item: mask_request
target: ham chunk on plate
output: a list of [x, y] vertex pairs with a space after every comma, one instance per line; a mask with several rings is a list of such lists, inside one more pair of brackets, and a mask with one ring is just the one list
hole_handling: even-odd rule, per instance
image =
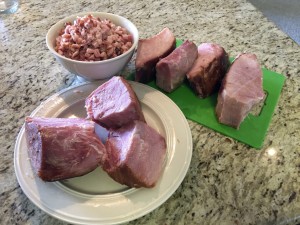
[[262, 84], [262, 71], [259, 63], [255, 54], [248, 53], [244, 53], [239, 55], [234, 61], [222, 82], [222, 85], [219, 91], [217, 101], [216, 112], [219, 122], [233, 127], [238, 129], [240, 125], [245, 118], [254, 106], [263, 100], [264, 94]]
[[116, 130], [110, 130], [106, 143], [107, 159], [102, 168], [116, 181], [122, 184], [124, 184], [130, 187], [145, 187], [149, 188], [155, 186], [155, 185], [162, 173], [166, 154], [166, 146], [165, 139], [155, 130], [142, 121], [135, 121]]
[[123, 78], [119, 76], [114, 76], [109, 80], [101, 85], [88, 96], [85, 102], [85, 106], [87, 111], [88, 118], [90, 118], [97, 123], [106, 128], [117, 128], [127, 124], [134, 120], [138, 120], [145, 121], [145, 119], [141, 107], [140, 103], [134, 91], [129, 83]]
[[105, 160], [105, 147], [95, 133], [95, 122], [77, 118], [49, 118], [27, 117], [25, 120], [25, 131], [28, 148], [28, 153], [33, 171], [44, 181], [55, 181], [84, 175], [96, 169]]
[[170, 93], [181, 85], [186, 77], [186, 73], [190, 70], [194, 63], [198, 55], [197, 46], [192, 42], [187, 40], [166, 57], [162, 59], [157, 63], [156, 68], [156, 85], [165, 91]]

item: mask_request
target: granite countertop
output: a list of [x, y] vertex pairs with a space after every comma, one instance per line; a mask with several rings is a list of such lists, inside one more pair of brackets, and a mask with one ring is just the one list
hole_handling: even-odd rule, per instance
[[215, 42], [221, 44], [233, 57], [242, 52], [254, 52], [264, 67], [281, 74], [287, 78], [262, 148], [257, 150], [188, 120], [193, 136], [193, 155], [190, 167], [184, 180], [175, 193], [162, 205], [150, 213], [127, 224], [244, 224], [300, 224], [300, 128], [299, 124], [300, 112], [300, 47], [270, 22], [246, 0], [207, 0], [197, 1], [161, 0], [149, 2], [136, 0], [84, 1], [46, 1], [30, 0], [22, 2], [17, 13], [10, 15], [0, 15], [0, 117], [0, 204], [0, 224], [67, 224], [48, 215], [35, 206], [24, 194], [16, 179], [13, 162], [15, 141], [26, 116], [30, 114], [40, 103], [52, 94], [69, 86], [73, 83], [75, 77], [59, 65], [48, 50], [45, 43], [45, 35], [50, 26], [65, 16], [82, 11], [105, 11], [122, 15], [133, 21], [139, 29], [141, 39], [149, 37], [157, 33], [165, 27], [169, 27], [178, 38], [191, 40], [198, 44], [202, 42]]

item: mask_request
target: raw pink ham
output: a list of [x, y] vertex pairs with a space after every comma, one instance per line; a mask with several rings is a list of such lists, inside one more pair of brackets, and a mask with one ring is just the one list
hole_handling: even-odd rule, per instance
[[55, 181], [80, 176], [87, 174], [97, 168], [105, 159], [105, 147], [95, 133], [95, 122], [77, 118], [47, 118], [27, 117], [25, 121], [25, 130], [28, 148], [28, 153], [33, 170], [43, 181]]
[[234, 61], [226, 75], [223, 81], [220, 89], [218, 95], [216, 110], [216, 112], [219, 122], [233, 127], [238, 129], [241, 123], [248, 114], [254, 105], [258, 103], [263, 100], [264, 96], [262, 85], [262, 71], [259, 63], [255, 54], [248, 53], [244, 53], [239, 55]]

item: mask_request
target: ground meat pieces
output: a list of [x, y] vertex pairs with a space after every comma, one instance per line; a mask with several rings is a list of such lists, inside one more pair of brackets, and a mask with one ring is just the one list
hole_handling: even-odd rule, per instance
[[70, 22], [66, 23], [65, 27], [61, 31], [59, 35], [56, 39], [56, 45], [55, 49], [59, 54], [71, 59], [82, 61], [99, 61], [113, 58], [122, 54], [131, 48], [133, 43], [133, 37], [125, 28], [116, 25], [109, 20], [105, 19], [96, 18], [91, 15], [89, 15], [82, 17], [78, 17], [73, 24]]

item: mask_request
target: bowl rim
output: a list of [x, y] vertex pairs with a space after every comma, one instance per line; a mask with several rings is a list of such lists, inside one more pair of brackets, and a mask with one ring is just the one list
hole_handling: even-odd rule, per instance
[[[48, 48], [55, 56], [60, 58], [69, 62], [81, 64], [92, 64], [94, 65], [103, 64], [115, 61], [126, 56], [136, 49], [136, 48], [138, 44], [139, 37], [139, 33], [137, 28], [133, 22], [132, 22], [128, 19], [122, 16], [116, 14], [104, 12], [90, 11], [86, 12], [82, 12], [73, 14], [69, 16], [63, 18], [58, 21], [51, 26], [46, 35], [46, 44]], [[50, 34], [56, 31], [57, 27], [61, 25], [60, 29], [63, 28], [63, 24], [68, 21], [72, 21], [72, 23], [76, 17], [88, 15], [90, 14], [96, 17], [104, 17], [106, 16], [115, 17], [119, 19], [123, 20], [130, 24], [133, 28], [135, 30], [136, 34], [134, 34], [128, 30], [133, 36], [133, 46], [124, 53], [120, 55], [113, 58], [99, 61], [83, 61], [71, 59], [59, 54], [59, 53], [55, 51], [55, 50], [51, 45]], [[135, 40], [134, 36], [137, 36]]]

